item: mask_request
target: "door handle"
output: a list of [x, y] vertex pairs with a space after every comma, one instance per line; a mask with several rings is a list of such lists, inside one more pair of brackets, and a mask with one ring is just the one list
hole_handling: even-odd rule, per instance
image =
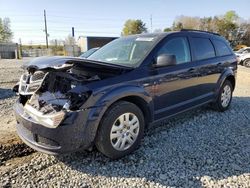
[[190, 72], [195, 72], [195, 68], [191, 68], [187, 71]]
[[158, 81], [154, 81], [153, 84], [153, 85], [157, 85], [158, 83]]

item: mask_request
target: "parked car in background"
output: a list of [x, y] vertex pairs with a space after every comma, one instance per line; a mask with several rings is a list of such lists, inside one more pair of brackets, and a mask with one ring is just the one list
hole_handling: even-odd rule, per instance
[[25, 143], [36, 150], [52, 154], [61, 154], [89, 148], [94, 146], [105, 155], [113, 159], [121, 158], [137, 149], [144, 135], [144, 131], [153, 124], [183, 112], [209, 103], [215, 109], [222, 112], [229, 108], [236, 82], [237, 60], [235, 55], [225, 39], [217, 34], [206, 32], [190, 30], [183, 30], [179, 32], [158, 33], [135, 35], [116, 39], [98, 50], [87, 58], [71, 58], [63, 60], [64, 68], [57, 68], [47, 69], [40, 85], [31, 95], [20, 96], [14, 107], [17, 124], [16, 128], [19, 136]]
[[238, 59], [238, 63], [241, 65], [248, 67], [250, 67], [250, 47], [245, 47], [247, 48], [243, 48], [235, 52], [236, 55]]
[[248, 46], [244, 45], [236, 45], [236, 48], [235, 46], [234, 51], [237, 51], [243, 48], [246, 48]]
[[92, 48], [81, 54], [79, 57], [83, 58], [87, 58], [88, 57], [98, 50], [100, 48], [98, 47], [96, 48]]

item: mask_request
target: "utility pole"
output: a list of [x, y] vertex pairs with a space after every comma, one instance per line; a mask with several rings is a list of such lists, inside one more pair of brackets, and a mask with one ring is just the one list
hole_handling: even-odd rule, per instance
[[[74, 27], [72, 27], [72, 35], [73, 41], [75, 41], [74, 36], [75, 36]], [[73, 52], [73, 56], [75, 56], [75, 42], [72, 46], [73, 50], [72, 48]]]
[[151, 30], [151, 34], [153, 32], [152, 21], [152, 13], [150, 16], [150, 20]]
[[72, 37], [75, 37], [75, 34], [74, 27], [72, 27]]
[[20, 47], [19, 54], [19, 58], [22, 58], [22, 45], [21, 38], [19, 38], [19, 43]]
[[48, 50], [48, 36], [47, 27], [46, 14], [46, 10], [44, 10], [44, 16], [45, 28], [46, 42], [46, 46]]

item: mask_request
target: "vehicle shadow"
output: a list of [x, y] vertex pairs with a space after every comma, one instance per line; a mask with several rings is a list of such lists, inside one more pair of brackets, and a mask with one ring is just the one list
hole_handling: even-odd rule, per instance
[[13, 89], [1, 88], [0, 89], [0, 100], [10, 98], [16, 95], [15, 94], [12, 90]]
[[180, 115], [165, 122], [164, 125], [159, 124], [148, 130], [142, 143], [140, 148], [132, 154], [119, 160], [111, 160], [105, 157], [95, 150], [91, 152], [80, 152], [65, 156], [56, 157], [62, 162], [73, 170], [93, 176], [102, 176], [111, 180], [109, 181], [117, 181], [117, 179], [132, 178], [139, 179], [149, 185], [155, 185], [156, 183], [167, 186], [188, 187], [201, 187], [205, 185], [211, 185], [211, 182], [222, 182], [226, 179], [230, 178], [232, 183], [238, 176], [242, 176], [246, 173], [250, 173], [250, 110], [250, 97], [234, 97], [231, 108], [227, 111], [223, 113], [214, 111], [207, 107], [203, 107]]

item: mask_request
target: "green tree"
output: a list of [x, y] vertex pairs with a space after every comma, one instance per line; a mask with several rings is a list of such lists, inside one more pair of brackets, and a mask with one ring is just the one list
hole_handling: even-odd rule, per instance
[[122, 30], [122, 35], [125, 36], [130, 35], [143, 33], [147, 32], [146, 24], [144, 23], [140, 20], [139, 19], [135, 20], [130, 19], [126, 21], [124, 25], [123, 32]]
[[165, 27], [164, 32], [169, 32], [173, 30], [170, 28], [166, 28]]
[[0, 17], [0, 42], [11, 42], [13, 35], [13, 34], [10, 28], [10, 19], [8, 18], [1, 19]]
[[218, 33], [223, 36], [230, 41], [235, 40], [236, 35], [238, 27], [237, 21], [239, 18], [239, 16], [233, 11], [229, 11], [224, 14], [222, 18], [214, 17], [215, 21], [214, 23], [216, 24], [217, 30]]
[[224, 19], [228, 22], [236, 22], [239, 18], [238, 14], [234, 11], [231, 10], [231, 11], [226, 12], [224, 16]]

